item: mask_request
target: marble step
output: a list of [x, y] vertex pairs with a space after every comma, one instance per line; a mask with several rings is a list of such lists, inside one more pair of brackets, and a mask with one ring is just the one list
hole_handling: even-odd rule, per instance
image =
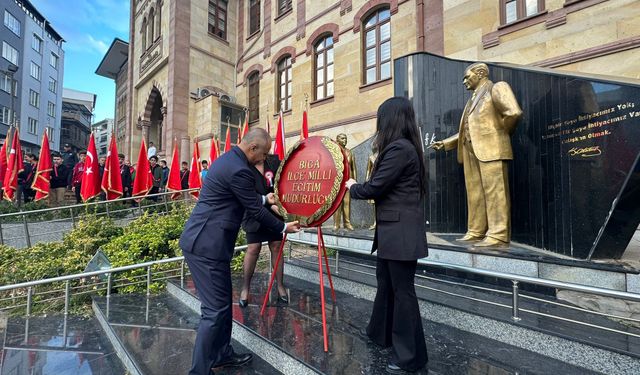
[[[104, 330], [108, 333], [109, 337], [130, 374], [151, 375], [163, 375], [186, 374], [190, 367], [199, 315], [167, 293], [148, 297], [140, 295], [115, 295], [110, 296], [108, 307], [106, 297], [94, 297], [93, 309]], [[253, 360], [247, 365], [240, 368], [230, 369], [216, 369], [215, 374], [240, 375], [262, 375], [281, 374], [278, 370], [255, 355]], [[241, 353], [250, 352], [235, 340], [232, 344], [235, 351]]]
[[[317, 282], [318, 274], [299, 267], [286, 265], [285, 269], [297, 267], [295, 275], [288, 271], [287, 282], [290, 303], [285, 305], [270, 301], [264, 316], [260, 316], [260, 306], [267, 281], [265, 274], [256, 274], [252, 283], [252, 293], [249, 306], [244, 309], [233, 303], [234, 331], [238, 327], [260, 337], [264, 346], [269, 346], [306, 365], [317, 373], [330, 374], [384, 374], [386, 363], [390, 355], [389, 351], [381, 349], [358, 334], [358, 330], [366, 325], [372, 306], [373, 287], [336, 279], [337, 303], [333, 303], [327, 288], [327, 318], [329, 337], [329, 352], [325, 353], [323, 347], [319, 290]], [[547, 374], [551, 373], [574, 374], [587, 374], [606, 373], [597, 369], [589, 369], [523, 348], [425, 318], [423, 322], [430, 359], [428, 369], [430, 374]], [[199, 309], [199, 303], [192, 283], [189, 278], [182, 289], [178, 283], [170, 282], [168, 290], [194, 309]], [[237, 301], [241, 280], [237, 275], [234, 279], [234, 301]], [[353, 290], [346, 288], [344, 283], [352, 283]], [[298, 374], [293, 371], [282, 371], [288, 374]], [[495, 329], [491, 325], [485, 329]], [[601, 370], [609, 370], [604, 366]], [[622, 374], [626, 372], [612, 372]]]
[[[420, 299], [474, 314], [531, 329], [544, 333], [627, 355], [640, 358], [640, 337], [624, 335], [613, 330], [640, 336], [640, 328], [607, 317], [578, 310], [574, 306], [559, 300], [555, 297], [555, 290], [520, 284], [519, 316], [520, 320], [516, 322], [512, 319], [512, 293], [511, 282], [455, 272], [443, 273], [430, 267], [418, 266], [416, 281], [416, 292]], [[341, 278], [374, 287], [376, 286], [375, 271], [375, 257], [348, 256], [342, 255], [336, 267], [335, 258], [329, 261], [332, 272]], [[287, 265], [295, 265], [317, 273], [317, 258], [313, 256], [297, 256], [294, 249], [294, 256], [288, 260]], [[603, 329], [573, 322], [575, 321], [606, 327]], [[557, 316], [561, 319], [551, 318], [540, 314]]]
[[[576, 370], [580, 373], [628, 374], [637, 374], [640, 367], [640, 359], [571, 340], [547, 334], [508, 322], [464, 311], [441, 304], [429, 302], [420, 297], [419, 302], [423, 319], [438, 327], [443, 325], [461, 332], [463, 337], [467, 334], [481, 336], [481, 347], [471, 346], [470, 350], [488, 350], [485, 355], [491, 358], [504, 352], [511, 354], [502, 360], [505, 368], [514, 373], [559, 373], [566, 374]], [[337, 291], [372, 302], [375, 295], [375, 287], [362, 283], [342, 278], [342, 270], [340, 276], [334, 276], [334, 285]], [[303, 281], [309, 280], [313, 282], [319, 278], [316, 270], [287, 263], [285, 267], [287, 279], [294, 277], [296, 285]], [[529, 352], [533, 355], [534, 361], [529, 363], [526, 355], [520, 354]], [[361, 318], [366, 321], [368, 314]], [[432, 335], [428, 328], [425, 333]], [[505, 352], [500, 346], [508, 348]], [[418, 287], [417, 294], [421, 294]]]

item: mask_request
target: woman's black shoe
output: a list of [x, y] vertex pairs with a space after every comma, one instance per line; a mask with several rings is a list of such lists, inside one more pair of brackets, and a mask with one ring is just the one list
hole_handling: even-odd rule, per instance
[[279, 295], [277, 300], [279, 303], [288, 304], [289, 302], [288, 297], [287, 295], [281, 296]]
[[248, 305], [248, 300], [244, 299], [240, 299], [238, 303], [238, 305], [242, 308], [246, 308]]

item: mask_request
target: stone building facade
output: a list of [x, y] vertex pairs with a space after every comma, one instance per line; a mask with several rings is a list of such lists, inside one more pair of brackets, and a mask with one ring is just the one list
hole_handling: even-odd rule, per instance
[[248, 114], [251, 126], [265, 126], [269, 122], [273, 134], [279, 110], [283, 111], [288, 147], [297, 141], [304, 108], [308, 109], [310, 134], [322, 134], [333, 138], [340, 133], [348, 134], [350, 149], [367, 139], [375, 132], [375, 112], [380, 103], [393, 94], [393, 59], [411, 53], [425, 51], [454, 58], [508, 62], [638, 79], [640, 74], [638, 59], [632, 59], [640, 44], [639, 1], [629, 0], [348, 0], [325, 1], [285, 0], [132, 0], [128, 68], [127, 123], [124, 148], [128, 155], [136, 155], [142, 138], [155, 143], [161, 156], [170, 156], [174, 144], [179, 144], [181, 161], [189, 160], [194, 141], [198, 141], [201, 155], [208, 155], [212, 137], [222, 138], [230, 126], [234, 143], [238, 123]]

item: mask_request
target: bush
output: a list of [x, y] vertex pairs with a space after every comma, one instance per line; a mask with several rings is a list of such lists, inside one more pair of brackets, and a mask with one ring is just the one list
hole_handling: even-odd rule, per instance
[[[125, 229], [123, 234], [101, 248], [110, 261], [113, 267], [117, 267], [157, 260], [166, 259], [182, 255], [178, 245], [178, 241], [190, 212], [187, 208], [174, 207], [167, 215], [160, 216], [147, 213], [135, 220]], [[144, 268], [116, 274], [116, 278], [120, 280], [119, 283], [139, 283], [118, 288], [119, 291], [128, 293], [146, 291], [146, 285], [144, 278], [147, 272]], [[154, 271], [167, 271], [176, 268], [176, 264], [169, 264], [154, 266]], [[157, 292], [163, 287], [163, 283], [156, 283], [152, 284], [152, 291]]]
[[[17, 249], [6, 246], [0, 246], [0, 285], [6, 285], [13, 284], [80, 273], [83, 271], [99, 247], [105, 244], [121, 234], [123, 230], [115, 225], [112, 220], [101, 217], [90, 216], [78, 222], [77, 227], [65, 235], [61, 242], [39, 243], [28, 249]], [[54, 303], [36, 303], [44, 300], [64, 294], [64, 283], [54, 283], [35, 288], [37, 294], [34, 297], [33, 312], [60, 311], [63, 305], [63, 301], [59, 300]], [[71, 301], [76, 306], [88, 301], [88, 296], [77, 296]], [[14, 291], [12, 296], [24, 296], [27, 291]], [[0, 307], [14, 304], [3, 302]], [[9, 294], [3, 293], [0, 298], [10, 296]]]

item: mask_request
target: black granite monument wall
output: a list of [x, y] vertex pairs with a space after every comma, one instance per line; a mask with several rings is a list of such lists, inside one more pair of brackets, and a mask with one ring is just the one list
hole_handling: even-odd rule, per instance
[[[640, 84], [528, 67], [489, 63], [492, 82], [505, 81], [511, 86], [524, 112], [512, 138], [514, 160], [510, 163], [509, 178], [512, 207], [512, 240], [580, 259], [621, 257], [640, 221]], [[420, 52], [396, 60], [394, 67], [395, 95], [409, 97], [413, 102], [426, 146], [457, 133], [464, 106], [470, 95], [461, 83], [465, 68], [474, 62], [453, 60]], [[426, 148], [429, 188], [426, 213], [430, 231], [436, 233], [464, 233], [466, 229], [466, 201], [462, 166], [457, 163], [455, 150], [445, 153]]]

